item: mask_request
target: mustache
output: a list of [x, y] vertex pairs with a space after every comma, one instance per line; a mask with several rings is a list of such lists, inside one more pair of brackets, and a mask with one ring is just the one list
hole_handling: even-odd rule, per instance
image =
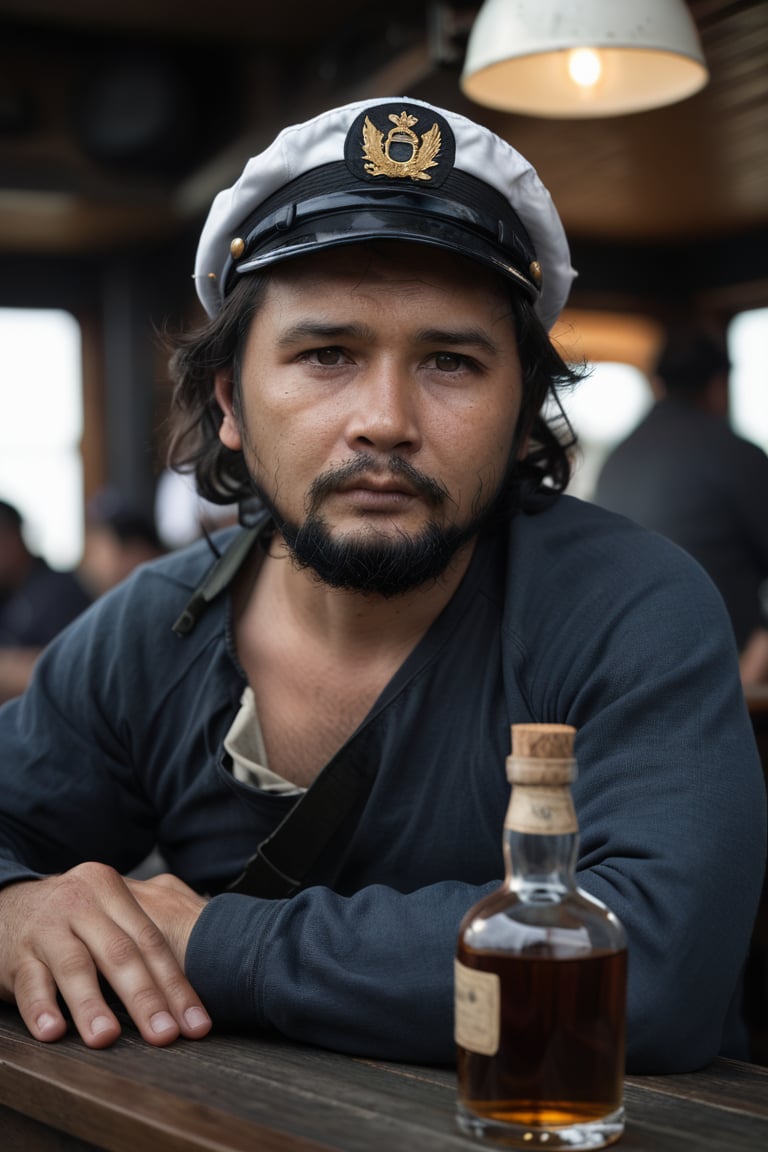
[[308, 497], [310, 513], [314, 512], [325, 497], [339, 490], [351, 480], [360, 475], [391, 475], [401, 477], [406, 480], [413, 493], [422, 498], [431, 508], [438, 508], [450, 497], [447, 489], [438, 481], [421, 472], [405, 459], [395, 453], [391, 454], [385, 464], [371, 454], [363, 453], [337, 468], [330, 469], [314, 480], [309, 490]]

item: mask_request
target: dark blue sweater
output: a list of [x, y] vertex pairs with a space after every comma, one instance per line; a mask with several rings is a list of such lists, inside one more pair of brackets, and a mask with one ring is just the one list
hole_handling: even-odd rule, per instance
[[[722, 601], [704, 572], [676, 546], [598, 508], [563, 496], [548, 511], [512, 519], [503, 539], [481, 539], [461, 587], [347, 744], [373, 781], [364, 809], [332, 839], [305, 888], [288, 900], [269, 900], [228, 893], [213, 895], [190, 936], [186, 973], [218, 1025], [275, 1029], [290, 1037], [354, 1053], [417, 1061], [452, 1061], [453, 960], [458, 924], [468, 907], [501, 882], [509, 724], [533, 720], [574, 724], [579, 773], [574, 792], [581, 830], [579, 882], [620, 916], [629, 938], [628, 1070], [681, 1072], [702, 1066], [724, 1048], [724, 1030], [747, 949], [764, 871], [766, 802], [762, 774], [739, 682], [734, 642]], [[229, 594], [221, 593], [185, 638], [170, 629], [212, 560], [204, 542], [145, 567], [88, 611], [47, 650], [24, 697], [0, 709], [0, 882], [61, 871], [89, 858], [129, 871], [157, 844], [171, 870], [200, 892], [221, 892], [295, 799], [261, 792], [233, 780], [222, 749], [245, 683], [233, 646]]]

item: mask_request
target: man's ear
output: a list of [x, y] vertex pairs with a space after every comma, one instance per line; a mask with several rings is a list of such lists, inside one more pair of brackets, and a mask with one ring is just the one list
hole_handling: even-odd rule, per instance
[[215, 379], [214, 395], [223, 413], [223, 417], [219, 432], [219, 437], [224, 446], [235, 451], [242, 451], [242, 440], [240, 435], [239, 426], [233, 410], [233, 402], [234, 384], [230, 372], [226, 371], [216, 372]]

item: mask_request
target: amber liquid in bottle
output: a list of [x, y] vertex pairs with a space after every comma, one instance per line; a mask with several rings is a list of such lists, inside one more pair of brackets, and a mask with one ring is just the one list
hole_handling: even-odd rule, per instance
[[623, 1130], [623, 1090], [627, 953], [623, 929], [613, 914], [575, 886], [574, 871], [578, 837], [569, 784], [575, 770], [572, 754], [573, 728], [557, 725], [513, 726], [513, 755], [507, 765], [518, 803], [511, 803], [505, 829], [506, 883], [471, 910], [461, 923], [456, 964], [456, 1017], [459, 1124], [466, 1132], [509, 1147], [598, 1148], [617, 1141]]

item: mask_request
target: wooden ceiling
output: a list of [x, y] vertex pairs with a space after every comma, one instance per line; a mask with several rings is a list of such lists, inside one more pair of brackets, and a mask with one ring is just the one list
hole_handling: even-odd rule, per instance
[[[550, 189], [571, 237], [597, 242], [676, 243], [765, 234], [768, 227], [768, 8], [764, 0], [691, 0], [689, 6], [699, 28], [712, 79], [700, 94], [669, 108], [624, 117], [587, 121], [553, 121], [498, 114], [467, 103], [457, 87], [462, 50], [461, 26], [480, 4], [353, 0], [214, 0], [0, 0], [0, 253], [83, 253], [172, 239], [204, 214], [214, 193], [237, 175], [246, 157], [265, 144], [281, 126], [348, 99], [408, 93], [468, 113], [503, 134], [533, 162]], [[457, 33], [437, 44], [434, 11], [452, 16]]]

